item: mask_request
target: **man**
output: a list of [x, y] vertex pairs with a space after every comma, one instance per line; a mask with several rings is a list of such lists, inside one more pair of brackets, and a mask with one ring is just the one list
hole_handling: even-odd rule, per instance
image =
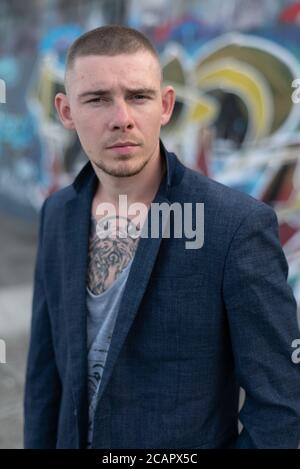
[[[174, 89], [169, 86], [163, 87], [157, 53], [147, 39], [137, 31], [118, 26], [106, 26], [86, 33], [72, 45], [68, 55], [66, 73], [66, 94], [59, 93], [54, 101], [64, 127], [76, 130], [89, 161], [71, 185], [48, 198], [42, 208], [34, 290], [31, 339], [28, 360], [25, 399], [25, 446], [29, 448], [280, 448], [297, 447], [300, 434], [300, 391], [299, 368], [291, 359], [293, 340], [299, 336], [296, 320], [296, 306], [290, 287], [286, 284], [287, 264], [278, 239], [276, 217], [272, 209], [248, 196], [221, 185], [183, 166], [174, 154], [168, 153], [159, 139], [161, 127], [170, 120], [174, 104]], [[203, 218], [197, 218], [197, 208], [204, 204], [204, 242], [195, 245], [187, 244], [187, 236], [178, 236], [178, 210], [157, 233], [157, 205], [184, 208], [188, 203], [193, 209], [183, 222], [192, 221], [200, 231]], [[238, 407], [239, 385], [245, 389], [247, 399], [239, 416], [244, 430], [238, 436]], [[134, 210], [124, 211], [124, 196], [128, 207], [146, 207], [146, 213], [138, 215]], [[145, 234], [154, 220], [154, 229]]]

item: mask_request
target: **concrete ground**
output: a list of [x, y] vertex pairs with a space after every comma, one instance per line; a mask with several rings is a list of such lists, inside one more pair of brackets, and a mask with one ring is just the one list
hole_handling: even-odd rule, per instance
[[5, 341], [6, 363], [1, 363], [4, 360], [0, 357], [0, 449], [23, 448], [23, 393], [25, 366], [28, 346], [32, 293], [32, 284], [34, 264], [36, 251], [37, 227], [35, 223], [28, 223], [8, 217], [0, 213], [0, 339]]

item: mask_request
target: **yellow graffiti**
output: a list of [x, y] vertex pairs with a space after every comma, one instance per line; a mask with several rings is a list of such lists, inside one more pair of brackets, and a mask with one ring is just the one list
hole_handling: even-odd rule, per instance
[[[249, 120], [252, 127], [252, 138], [256, 139], [267, 135], [271, 127], [272, 111], [273, 113], [271, 96], [267, 84], [259, 72], [250, 66], [236, 60], [230, 59], [219, 60], [217, 64], [206, 65], [198, 69], [197, 78], [197, 85], [202, 92], [219, 89], [228, 92], [233, 92], [241, 97], [247, 105], [249, 116]], [[195, 117], [200, 114], [195, 110], [200, 106], [196, 104], [190, 117]]]

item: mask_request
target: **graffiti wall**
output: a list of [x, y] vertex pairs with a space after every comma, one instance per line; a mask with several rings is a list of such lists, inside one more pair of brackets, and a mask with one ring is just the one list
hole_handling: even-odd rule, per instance
[[53, 104], [55, 94], [63, 89], [64, 65], [66, 52], [70, 44], [84, 31], [112, 21], [123, 22], [126, 16], [126, 2], [104, 0], [100, 2], [96, 0], [30, 0], [23, 2], [16, 0], [0, 0], [0, 77], [6, 88], [6, 102], [0, 101], [0, 209], [5, 209], [25, 217], [36, 217], [39, 207], [46, 196], [70, 182], [86, 158], [82, 153], [76, 135], [65, 131], [58, 121]]
[[58, 121], [53, 104], [55, 94], [63, 88], [64, 64], [67, 48], [83, 32], [105, 23], [124, 23], [142, 30], [155, 44], [160, 52], [165, 81], [176, 87], [177, 99], [173, 118], [163, 133], [163, 139], [169, 148], [176, 151], [186, 164], [221, 182], [246, 192], [275, 207], [280, 223], [280, 237], [290, 265], [290, 280], [300, 305], [300, 171], [299, 164], [300, 136], [300, 2], [284, 0], [179, 0], [175, 2], [168, 0], [114, 0], [108, 1], [58, 0], [19, 2], [15, 0], [0, 0], [0, 82], [5, 88], [5, 101], [0, 99], [0, 207], [21, 207], [20, 214], [31, 211], [34, 215], [47, 195], [70, 182], [86, 159], [75, 134], [65, 131]]

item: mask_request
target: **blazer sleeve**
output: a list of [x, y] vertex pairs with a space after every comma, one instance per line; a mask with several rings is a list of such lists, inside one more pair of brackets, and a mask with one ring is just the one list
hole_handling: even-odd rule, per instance
[[47, 200], [43, 205], [40, 217], [39, 239], [36, 260], [34, 276], [34, 286], [32, 307], [31, 333], [27, 363], [24, 402], [24, 448], [56, 448], [58, 416], [61, 394], [61, 387], [55, 359], [51, 333], [51, 327], [44, 284], [43, 271], [43, 253], [44, 219]]
[[288, 266], [279, 241], [277, 218], [274, 210], [260, 202], [243, 220], [232, 238], [225, 263], [223, 290], [224, 300], [227, 312], [236, 371], [239, 382], [247, 395], [239, 416], [243, 429], [236, 442], [235, 448], [296, 448], [300, 440], [300, 365], [293, 363], [291, 356], [293, 352], [292, 342], [300, 336], [297, 321], [297, 306], [291, 289], [287, 282]]

